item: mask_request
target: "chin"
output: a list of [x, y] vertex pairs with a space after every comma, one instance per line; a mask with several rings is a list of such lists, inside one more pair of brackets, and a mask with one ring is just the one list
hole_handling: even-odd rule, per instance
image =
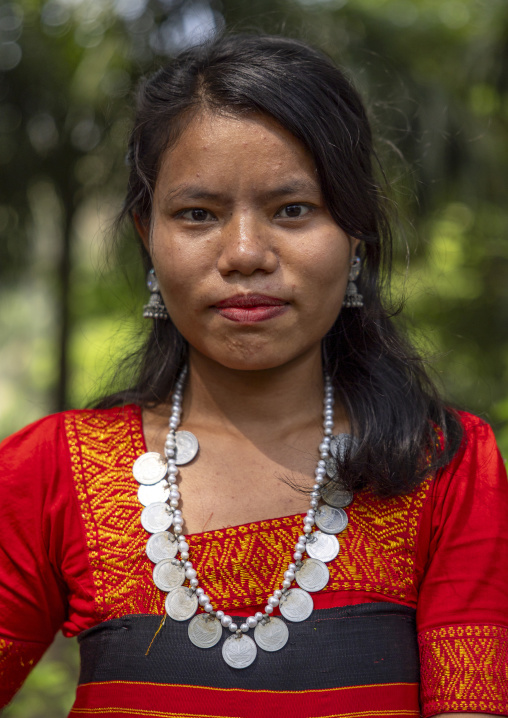
[[284, 360], [276, 361], [259, 361], [261, 360], [243, 361], [240, 360], [236, 361], [227, 360], [229, 361], [221, 362], [226, 369], [231, 369], [235, 371], [268, 371], [271, 369], [276, 369], [288, 363]]
[[202, 352], [198, 349], [197, 351], [208, 359], [225, 368], [234, 371], [243, 371], [247, 372], [264, 371], [268, 371], [283, 367], [297, 360], [308, 352], [309, 348], [306, 347], [300, 351], [296, 351], [292, 353], [286, 351], [278, 353], [260, 348], [256, 350], [240, 348], [236, 347], [235, 349], [231, 348], [227, 351], [213, 352]]
[[274, 358], [250, 357], [251, 358], [236, 358], [230, 356], [221, 360], [215, 360], [224, 367], [236, 371], [263, 371], [275, 369], [286, 364], [288, 360], [285, 358], [278, 359]]
[[296, 337], [285, 336], [285, 342], [281, 337], [277, 338], [272, 335], [269, 339], [256, 337], [243, 337], [241, 341], [236, 338], [215, 336], [215, 341], [204, 343], [198, 340], [195, 344], [189, 336], [188, 342], [192, 352], [193, 350], [204, 359], [212, 362], [222, 367], [235, 371], [269, 371], [288, 365], [309, 353], [316, 351], [320, 353], [321, 341], [318, 337], [314, 342], [295, 342]]

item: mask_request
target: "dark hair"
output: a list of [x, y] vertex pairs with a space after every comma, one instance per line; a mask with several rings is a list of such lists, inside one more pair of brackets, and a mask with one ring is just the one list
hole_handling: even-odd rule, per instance
[[[340, 480], [351, 489], [370, 488], [385, 496], [407, 492], [419, 484], [429, 472], [445, 465], [457, 450], [462, 434], [457, 414], [445, 407], [415, 351], [393, 326], [392, 314], [385, 308], [382, 284], [389, 279], [392, 241], [384, 193], [374, 171], [375, 156], [369, 123], [359, 96], [343, 73], [325, 55], [301, 42], [282, 37], [249, 35], [227, 35], [186, 51], [141, 84], [137, 100], [137, 114], [129, 145], [130, 173], [127, 196], [118, 223], [137, 214], [143, 221], [150, 221], [152, 197], [163, 153], [178, 137], [186, 119], [203, 109], [237, 114], [258, 112], [271, 116], [303, 143], [314, 159], [325, 200], [333, 218], [348, 235], [360, 239], [363, 264], [358, 287], [365, 300], [362, 308], [343, 308], [323, 342], [323, 362], [335, 386], [337, 397], [347, 409], [353, 433], [360, 439], [359, 449], [339, 462]], [[133, 401], [143, 406], [153, 406], [168, 400], [178, 372], [186, 360], [187, 344], [170, 320], [156, 320], [141, 354], [137, 380], [132, 388], [103, 399], [99, 406], [105, 407]], [[150, 267], [148, 254], [144, 251], [145, 264]]]

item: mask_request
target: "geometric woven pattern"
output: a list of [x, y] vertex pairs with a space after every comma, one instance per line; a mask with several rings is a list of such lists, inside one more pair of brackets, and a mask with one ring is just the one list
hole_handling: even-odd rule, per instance
[[328, 590], [339, 591], [359, 590], [379, 593], [416, 607], [418, 589], [414, 575], [419, 518], [433, 478], [428, 478], [411, 494], [381, 500], [368, 491], [358, 493], [349, 511], [349, 524], [345, 532], [340, 535], [341, 551], [338, 559], [333, 562]]
[[[129, 406], [115, 412], [83, 411], [66, 413], [66, 428], [74, 480], [85, 526], [89, 558], [96, 590], [96, 608], [98, 621], [138, 613], [162, 615], [165, 595], [153, 585], [152, 566], [145, 553], [147, 535], [140, 523], [141, 506], [137, 499], [137, 485], [132, 475], [132, 467], [136, 458], [145, 451], [139, 407]], [[339, 556], [329, 564], [330, 580], [323, 593], [334, 591], [371, 591], [415, 607], [417, 594], [414, 576], [414, 566], [418, 521], [431, 481], [427, 479], [413, 494], [380, 500], [368, 492], [360, 492], [348, 509], [349, 525], [339, 537], [341, 548]], [[302, 515], [274, 519], [188, 536], [192, 558], [202, 585], [214, 604], [226, 610], [261, 604], [280, 584], [302, 528]]]
[[162, 613], [163, 607], [162, 593], [153, 585], [150, 562], [145, 555], [146, 535], [140, 525], [141, 506], [137, 499], [137, 486], [132, 476], [132, 468], [135, 458], [145, 451], [140, 421], [137, 432], [132, 426], [128, 409], [119, 409], [118, 413], [96, 411], [66, 412], [65, 424], [74, 481], [85, 527], [88, 547], [88, 555], [96, 591], [96, 613], [99, 621], [134, 613]]
[[[341, 549], [338, 557], [328, 564], [331, 579], [322, 592], [353, 591], [373, 592], [415, 606], [417, 593], [414, 577], [414, 562], [417, 533], [417, 519], [428, 489], [428, 480], [414, 494], [381, 501], [368, 492], [359, 493], [348, 510], [349, 522], [347, 529], [338, 536]], [[280, 584], [297, 538], [301, 533], [303, 515], [297, 515], [189, 536], [188, 540], [201, 583], [213, 601], [228, 609], [261, 604]]]
[[459, 625], [442, 627], [424, 632], [419, 636], [421, 667], [421, 699], [423, 716], [430, 716], [443, 712], [484, 712], [504, 715], [508, 714], [508, 628], [490, 625]]

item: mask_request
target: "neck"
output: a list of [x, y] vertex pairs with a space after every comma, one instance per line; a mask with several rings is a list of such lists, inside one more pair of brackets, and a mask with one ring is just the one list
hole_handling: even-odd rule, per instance
[[[218, 428], [249, 435], [283, 435], [312, 423], [321, 422], [324, 385], [321, 358], [317, 352], [310, 356], [301, 357], [284, 366], [266, 370], [246, 371], [230, 369], [211, 361], [194, 350], [190, 350], [189, 371], [183, 402], [183, 418], [185, 423], [199, 429], [200, 425], [214, 426]], [[337, 406], [336, 417], [341, 424], [343, 418]]]

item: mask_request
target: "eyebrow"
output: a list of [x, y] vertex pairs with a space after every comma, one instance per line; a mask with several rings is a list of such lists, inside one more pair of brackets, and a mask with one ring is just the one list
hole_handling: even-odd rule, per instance
[[268, 199], [275, 199], [282, 196], [298, 194], [321, 194], [321, 190], [318, 182], [306, 179], [296, 179], [288, 181], [288, 183], [263, 192], [262, 195]]
[[[322, 193], [318, 183], [307, 179], [290, 179], [286, 184], [270, 189], [261, 191], [259, 195], [262, 199], [267, 200], [277, 199], [277, 198], [301, 193], [306, 194], [311, 194]], [[212, 192], [199, 185], [191, 185], [185, 184], [168, 191], [164, 196], [164, 202], [168, 202], [176, 198], [192, 201], [204, 200], [207, 201], [228, 201], [228, 196], [222, 192]]]

